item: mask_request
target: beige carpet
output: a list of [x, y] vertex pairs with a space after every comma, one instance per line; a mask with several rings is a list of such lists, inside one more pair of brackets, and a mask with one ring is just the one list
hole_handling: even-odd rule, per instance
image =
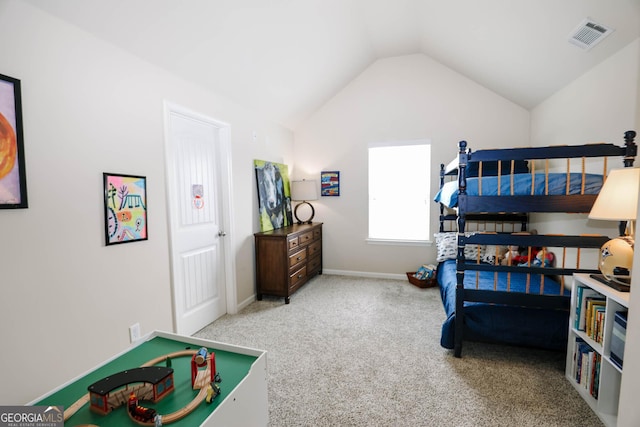
[[564, 353], [478, 343], [465, 343], [461, 360], [439, 345], [440, 329], [444, 316], [437, 288], [419, 289], [405, 281], [321, 275], [307, 284], [291, 297], [291, 304], [285, 305], [282, 298], [264, 297], [263, 301], [252, 303], [239, 314], [224, 316], [195, 335], [199, 337], [266, 350], [267, 354], [270, 426], [537, 426], [586, 427], [603, 425], [564, 377]]

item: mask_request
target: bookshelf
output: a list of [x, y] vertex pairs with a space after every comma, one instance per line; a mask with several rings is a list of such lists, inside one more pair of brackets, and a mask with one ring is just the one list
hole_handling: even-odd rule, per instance
[[[616, 357], [623, 359], [623, 354], [614, 354], [620, 352], [621, 336], [619, 323], [614, 327], [617, 312], [620, 323], [620, 313], [628, 311], [629, 293], [620, 292], [592, 278], [587, 274], [574, 274], [571, 300], [565, 376], [606, 426], [613, 427], [617, 426], [617, 419], [621, 380], [623, 371]], [[612, 344], [613, 342], [614, 356], [612, 360]]]

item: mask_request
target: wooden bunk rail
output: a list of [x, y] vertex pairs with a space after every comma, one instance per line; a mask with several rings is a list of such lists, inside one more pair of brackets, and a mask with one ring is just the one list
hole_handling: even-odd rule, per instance
[[[488, 213], [469, 214], [465, 216], [466, 226], [469, 231], [471, 225], [476, 226], [476, 230], [483, 232], [499, 232], [506, 233], [521, 232], [526, 230], [529, 218], [527, 213], [514, 212], [512, 213]], [[457, 213], [445, 213], [441, 203], [441, 212], [439, 218], [440, 232], [451, 231], [455, 231], [453, 227], [458, 225], [453, 223], [459, 219]], [[448, 223], [452, 225], [449, 228], [444, 226]], [[515, 229], [518, 224], [520, 229]], [[497, 231], [499, 227], [501, 231]]]
[[459, 212], [465, 212], [459, 216], [463, 218], [470, 213], [490, 213], [486, 210], [491, 207], [491, 213], [504, 212], [552, 212], [575, 213], [589, 213], [597, 197], [595, 194], [571, 195], [551, 195], [517, 196], [506, 195], [498, 196], [470, 196], [459, 191], [458, 198], [458, 202]]
[[574, 145], [536, 147], [511, 148], [501, 149], [483, 149], [475, 151], [466, 151], [466, 141], [461, 141], [459, 144], [460, 149], [464, 142], [466, 156], [460, 158], [460, 165], [466, 165], [470, 161], [479, 162], [509, 160], [524, 160], [557, 159], [588, 157], [624, 157], [628, 154], [629, 146], [619, 146], [609, 143], [602, 143]]
[[527, 294], [519, 292], [492, 291], [488, 292], [482, 290], [466, 289], [464, 291], [465, 301], [474, 302], [478, 302], [516, 306], [523, 307], [552, 309], [563, 310], [567, 310], [571, 307], [569, 298], [550, 295]]
[[600, 235], [572, 235], [514, 234], [477, 233], [469, 236], [461, 235], [458, 236], [458, 246], [464, 247], [465, 244], [496, 245], [515, 245], [524, 247], [533, 246], [560, 247], [575, 248], [599, 248], [610, 239], [608, 236]]
[[[476, 214], [472, 213], [465, 216], [467, 221], [484, 222], [491, 222], [526, 223], [528, 220], [528, 214], [521, 212], [511, 212], [505, 213], [480, 213]], [[442, 215], [440, 219], [454, 221], [459, 217], [454, 213]]]
[[598, 269], [558, 267], [545, 267], [523, 266], [511, 265], [513, 266], [485, 264], [478, 264], [471, 261], [466, 261], [464, 262], [459, 262], [457, 267], [458, 271], [480, 271], [501, 272], [520, 273], [551, 276], [570, 276], [575, 273], [596, 274], [600, 272]]

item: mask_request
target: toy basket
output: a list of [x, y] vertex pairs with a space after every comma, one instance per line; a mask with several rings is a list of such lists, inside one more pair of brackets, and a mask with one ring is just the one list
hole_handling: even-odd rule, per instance
[[435, 277], [433, 277], [426, 279], [422, 279], [422, 280], [415, 277], [414, 276], [415, 272], [407, 272], [406, 274], [408, 279], [411, 284], [420, 288], [428, 288], [437, 286], [437, 281]]

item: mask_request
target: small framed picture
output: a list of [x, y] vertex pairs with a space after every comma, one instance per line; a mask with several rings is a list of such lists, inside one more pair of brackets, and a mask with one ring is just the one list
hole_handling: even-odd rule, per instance
[[340, 171], [321, 171], [321, 196], [340, 196]]
[[0, 74], [0, 209], [28, 208], [27, 197], [25, 161], [23, 135], [21, 95], [21, 87], [20, 80]]
[[105, 245], [110, 245], [133, 242], [148, 239], [147, 226], [147, 210], [146, 177], [142, 176], [107, 173], [103, 173], [105, 228]]

